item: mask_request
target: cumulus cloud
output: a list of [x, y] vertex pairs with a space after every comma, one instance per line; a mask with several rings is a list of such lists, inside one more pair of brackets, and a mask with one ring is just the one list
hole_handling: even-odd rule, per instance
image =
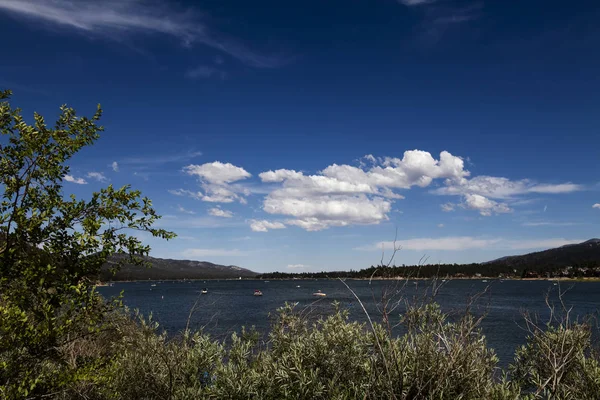
[[418, 150], [405, 151], [402, 159], [389, 157], [378, 159], [371, 155], [363, 157], [371, 166], [361, 160], [360, 167], [334, 164], [314, 175], [306, 175], [299, 171], [282, 169], [264, 172], [258, 175], [263, 182], [283, 184], [268, 194], [263, 203], [263, 210], [268, 213], [292, 217], [285, 223], [298, 226], [311, 231], [324, 229], [334, 226], [345, 226], [355, 224], [377, 224], [387, 220], [393, 200], [404, 198], [395, 190], [408, 189], [414, 186], [426, 187], [435, 179], [460, 179], [469, 176], [469, 172], [465, 170], [463, 160], [445, 151], [440, 154], [439, 160], [434, 159], [430, 153]]
[[489, 216], [493, 214], [507, 213], [512, 211], [509, 205], [525, 204], [533, 200], [521, 197], [534, 194], [558, 194], [579, 191], [585, 188], [581, 185], [570, 183], [548, 184], [540, 184], [527, 179], [513, 180], [504, 177], [482, 176], [478, 176], [471, 178], [446, 179], [443, 187], [432, 190], [432, 193], [439, 195], [462, 196], [462, 203], [458, 204], [447, 203], [441, 206], [443, 211], [452, 211], [458, 206], [468, 209], [477, 210], [482, 216]]
[[119, 163], [118, 165], [117, 161], [113, 161], [111, 165], [112, 168], [114, 172], [119, 172]]
[[600, 209], [600, 203], [597, 203], [593, 205], [592, 208], [595, 208]]
[[0, 10], [15, 16], [31, 20], [42, 21], [50, 25], [66, 27], [89, 35], [95, 34], [121, 41], [126, 35], [139, 34], [149, 34], [169, 36], [179, 39], [187, 48], [199, 43], [227, 54], [250, 66], [262, 68], [274, 68], [282, 65], [286, 62], [280, 57], [267, 56], [256, 53], [234, 40], [211, 30], [203, 21], [200, 14], [190, 9], [179, 10], [172, 6], [171, 2], [142, 0], [106, 0], [102, 1], [90, 0], [0, 0]]
[[183, 172], [189, 175], [197, 177], [204, 192], [192, 192], [181, 189], [170, 192], [177, 195], [188, 195], [206, 202], [221, 203], [230, 203], [237, 200], [241, 203], [246, 204], [245, 196], [249, 195], [249, 191], [245, 188], [234, 185], [232, 183], [251, 177], [251, 174], [242, 168], [229, 163], [222, 163], [216, 160], [215, 162], [198, 165], [191, 164], [183, 168]]
[[108, 182], [108, 180], [104, 174], [100, 172], [89, 172], [87, 175], [88, 178], [91, 178], [96, 180], [100, 182]]
[[216, 160], [215, 162], [198, 165], [189, 165], [183, 168], [183, 171], [190, 175], [198, 177], [212, 184], [223, 184], [230, 183], [251, 177], [251, 174], [242, 168], [229, 163], [222, 163]]
[[261, 220], [250, 220], [250, 227], [252, 231], [257, 232], [266, 232], [270, 230], [279, 229], [283, 229], [287, 227], [283, 223], [275, 221]]
[[483, 216], [490, 216], [494, 213], [508, 213], [512, 211], [506, 204], [497, 202], [489, 199], [483, 196], [476, 194], [465, 194], [465, 206], [470, 209], [477, 210]]
[[65, 181], [77, 184], [87, 184], [87, 182], [85, 179], [81, 178], [76, 178], [71, 175], [65, 175], [64, 178]]
[[[418, 238], [403, 240], [397, 240], [395, 243], [396, 248], [400, 247], [402, 250], [425, 251], [457, 251], [475, 249], [502, 249], [513, 250], [544, 249], [557, 247], [570, 244], [582, 243], [583, 239], [568, 239], [560, 238], [517, 240], [498, 238], [479, 238], [467, 236], [459, 236], [457, 237], [425, 238]], [[373, 251], [390, 250], [394, 248], [394, 242], [386, 241], [354, 248], [356, 250]]]
[[217, 217], [230, 218], [234, 215], [231, 211], [220, 209], [222, 208], [215, 207], [208, 210], [208, 213], [213, 216]]

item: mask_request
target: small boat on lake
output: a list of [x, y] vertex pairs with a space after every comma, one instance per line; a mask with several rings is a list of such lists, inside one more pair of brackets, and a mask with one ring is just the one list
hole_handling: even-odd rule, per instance
[[151, 287], [156, 287], [157, 285], [153, 283], [152, 285], [151, 283]]
[[313, 296], [321, 297], [325, 297], [326, 295], [325, 293], [321, 292], [321, 290], [316, 291], [318, 292], [313, 293]]
[[205, 288], [204, 287], [201, 291], [201, 294], [207, 294], [208, 292], [209, 291]]
[[261, 291], [257, 289], [258, 290], [255, 290], [253, 295], [256, 296], [261, 296], [263, 295], [262, 291]]

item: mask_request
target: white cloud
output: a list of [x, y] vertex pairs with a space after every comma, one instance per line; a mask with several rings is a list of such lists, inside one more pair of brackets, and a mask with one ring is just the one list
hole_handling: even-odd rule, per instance
[[196, 212], [189, 210], [186, 209], [180, 205], [178, 205], [178, 211], [183, 213], [190, 214], [196, 214]]
[[235, 249], [209, 248], [193, 248], [191, 249], [186, 249], [181, 253], [183, 257], [195, 258], [208, 257], [225, 257], [240, 256], [244, 256], [248, 254], [248, 252]]
[[600, 203], [597, 203], [593, 205], [592, 208], [596, 208], [600, 209]]
[[540, 222], [527, 222], [520, 224], [523, 226], [533, 227], [544, 226], [570, 226], [581, 225], [581, 223], [571, 222], [554, 222], [542, 221]]
[[263, 182], [282, 183], [282, 186], [272, 191], [263, 201], [263, 210], [268, 213], [293, 217], [285, 222], [309, 230], [320, 230], [335, 226], [345, 226], [355, 224], [377, 224], [389, 219], [387, 214], [391, 211], [392, 201], [404, 197], [393, 190], [427, 186], [435, 179], [462, 179], [470, 174], [465, 170], [463, 160], [445, 151], [441, 152], [439, 160], [434, 159], [428, 151], [412, 150], [404, 153], [403, 158], [389, 158], [377, 159], [370, 155], [363, 158], [371, 164], [369, 168], [365, 169], [366, 164], [361, 160], [361, 167], [333, 164], [314, 175], [305, 175], [301, 172], [283, 169], [263, 172], [259, 176]]
[[[544, 249], [553, 248], [569, 244], [581, 243], [583, 239], [567, 239], [561, 238], [517, 240], [498, 238], [479, 238], [467, 236], [460, 236], [458, 237], [424, 238], [418, 238], [403, 240], [397, 240], [395, 245], [403, 250], [424, 251], [458, 251], [474, 249], [500, 249], [513, 250]], [[387, 241], [359, 247], [355, 250], [375, 251], [388, 250], [393, 249], [395, 243]]]
[[[488, 216], [494, 213], [507, 213], [512, 211], [510, 205], [516, 206], [531, 203], [534, 199], [523, 199], [522, 196], [534, 194], [553, 194], [568, 193], [583, 190], [584, 186], [571, 183], [549, 184], [539, 184], [527, 179], [513, 181], [505, 177], [479, 176], [473, 178], [445, 179], [445, 186], [432, 191], [433, 194], [462, 196], [463, 202], [458, 205], [464, 208], [476, 210], [483, 216]], [[454, 211], [456, 204], [448, 203], [442, 205], [442, 211]], [[503, 200], [506, 202], [499, 202], [491, 199]]]
[[[211, 163], [207, 163], [200, 165], [189, 165], [183, 168], [183, 171], [189, 175], [198, 177], [204, 192], [193, 193], [192, 197], [199, 199], [206, 202], [223, 203], [230, 203], [236, 200], [243, 204], [247, 203], [244, 196], [249, 195], [249, 191], [241, 186], [231, 184], [248, 178], [252, 175], [242, 168], [228, 163], [223, 163], [216, 161]], [[175, 193], [181, 195], [185, 194], [190, 195], [190, 191], [180, 190]]]
[[100, 182], [108, 182], [108, 180], [104, 174], [100, 172], [89, 172], [87, 175], [88, 178], [91, 178], [96, 180]]
[[441, 205], [442, 211], [447, 212], [455, 211], [454, 210], [456, 206], [456, 205], [452, 203], [446, 203]]
[[119, 163], [118, 165], [117, 161], [113, 161], [111, 165], [112, 168], [114, 172], [119, 172]]
[[526, 179], [514, 181], [504, 177], [478, 176], [470, 179], [446, 180], [446, 186], [432, 191], [433, 193], [441, 195], [454, 195], [477, 194], [488, 198], [497, 199], [509, 199], [516, 196], [534, 193], [543, 194], [551, 194], [568, 193], [583, 190], [583, 186], [577, 184], [567, 183], [557, 184], [553, 185], [549, 184], [538, 184]]
[[[499, 242], [499, 239], [485, 239], [470, 237], [444, 237], [440, 238], [419, 238], [403, 240], [397, 240], [395, 245], [403, 250], [413, 250], [417, 251], [436, 250], [442, 250], [455, 251], [489, 247]], [[392, 250], [394, 247], [394, 242], [379, 242], [372, 245], [358, 247], [357, 250]]]
[[215, 207], [210, 209], [209, 208], [208, 212], [210, 215], [218, 217], [230, 218], [234, 215], [233, 214], [232, 212], [227, 210], [223, 210], [220, 208]]
[[297, 225], [307, 230], [320, 230], [332, 226], [345, 226], [353, 224], [376, 224], [388, 219], [387, 214], [391, 209], [391, 203], [384, 199], [375, 197], [371, 199], [364, 195], [352, 196], [323, 196], [308, 198], [281, 197], [272, 194], [264, 200], [264, 211], [271, 214], [281, 214], [295, 217], [294, 221], [288, 219], [287, 224]]
[[102, 1], [90, 0], [0, 0], [0, 10], [24, 18], [70, 28], [88, 35], [93, 34], [106, 36], [119, 41], [129, 34], [157, 34], [174, 37], [182, 41], [185, 46], [190, 47], [196, 43], [200, 43], [229, 55], [250, 66], [264, 68], [271, 68], [283, 65], [285, 61], [278, 57], [263, 56], [252, 51], [235, 41], [213, 32], [202, 20], [201, 14], [195, 13], [190, 9], [180, 11], [174, 8], [171, 2], [162, 1], [126, 0], [106, 0]]
[[178, 196], [188, 196], [196, 199], [200, 199], [203, 196], [201, 192], [195, 192], [183, 189], [170, 189], [167, 191], [171, 194]]
[[508, 213], [512, 211], [506, 204], [497, 202], [489, 199], [483, 196], [476, 194], [465, 194], [465, 207], [476, 210], [483, 216], [490, 216], [494, 213]]
[[211, 163], [207, 163], [200, 165], [189, 165], [183, 168], [183, 171], [192, 176], [197, 176], [201, 179], [210, 183], [219, 185], [221, 184], [230, 183], [251, 177], [251, 174], [242, 168], [229, 163], [223, 163], [216, 161]]
[[445, 225], [442, 223], [441, 223], [437, 225], [438, 227], [439, 228], [443, 228]]
[[268, 230], [281, 229], [287, 228], [283, 223], [275, 221], [276, 222], [265, 220], [250, 220], [250, 227], [252, 231], [257, 232], [267, 232]]
[[87, 182], [85, 179], [81, 178], [76, 178], [70, 175], [65, 175], [64, 178], [65, 181], [77, 184], [87, 184]]
[[584, 189], [582, 185], [575, 184], [569, 183], [564, 183], [562, 184], [557, 184], [553, 185], [547, 184], [543, 184], [535, 185], [528, 190], [532, 193], [553, 194], [568, 193], [574, 192], [576, 191], [580, 191]]
[[287, 267], [289, 269], [305, 269], [309, 267], [308, 265], [300, 264], [288, 264]]

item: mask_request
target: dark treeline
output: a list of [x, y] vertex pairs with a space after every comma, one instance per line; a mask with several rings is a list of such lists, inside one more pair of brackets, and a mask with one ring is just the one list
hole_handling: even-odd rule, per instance
[[382, 278], [428, 278], [439, 277], [462, 278], [479, 277], [502, 278], [531, 278], [564, 277], [576, 278], [591, 277], [600, 277], [600, 261], [590, 261], [566, 266], [560, 266], [532, 264], [522, 264], [515, 266], [504, 263], [440, 264], [434, 264], [406, 266], [373, 266], [360, 270], [287, 273], [281, 272], [266, 273], [257, 277], [260, 279], [327, 279], [348, 278], [355, 279]]
[[286, 273], [278, 272], [268, 273], [258, 276], [259, 279], [287, 279], [352, 278], [356, 279], [377, 278], [431, 278], [435, 277], [466, 278], [476, 277], [499, 278], [551, 278], [566, 277], [573, 278], [600, 277], [600, 239], [591, 239], [582, 243], [569, 245], [547, 250], [516, 256], [511, 256], [484, 263], [458, 264], [432, 264], [408, 266], [404, 265], [398, 266], [394, 265], [374, 266], [360, 270], [317, 272]]

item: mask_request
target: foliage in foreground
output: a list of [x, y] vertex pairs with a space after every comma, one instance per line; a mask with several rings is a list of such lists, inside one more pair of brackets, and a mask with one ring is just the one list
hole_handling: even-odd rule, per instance
[[94, 374], [95, 370], [105, 368], [110, 359], [103, 355], [91, 357], [84, 352], [76, 358], [69, 358], [65, 352], [85, 340], [87, 346], [113, 328], [105, 318], [118, 303], [108, 304], [95, 294], [94, 281], [108, 257], [118, 252], [129, 254], [127, 261], [140, 264], [140, 255], [147, 255], [149, 250], [138, 238], [127, 234], [128, 230], [142, 231], [166, 239], [173, 237], [172, 233], [152, 227], [158, 217], [150, 200], [141, 197], [141, 193], [127, 186], [117, 189], [111, 185], [92, 194], [88, 200], [79, 200], [73, 195], [66, 197], [63, 192], [63, 181], [69, 174], [69, 162], [75, 154], [96, 141], [102, 128], [98, 124], [101, 114], [100, 106], [91, 118], [78, 117], [74, 109], [62, 105], [57, 122], [51, 127], [40, 114], [34, 114], [32, 125], [25, 122], [20, 109], [13, 109], [7, 100], [12, 93], [0, 91], [0, 199], [0, 396], [8, 398], [35, 398], [57, 392], [80, 381], [89, 381], [92, 376], [100, 382], [103, 378]]
[[[478, 321], [468, 314], [452, 321], [433, 302], [408, 307], [401, 320], [406, 332], [400, 336], [390, 335], [383, 325], [373, 322], [373, 329], [367, 324], [349, 321], [347, 312], [338, 309], [329, 316], [312, 322], [290, 304], [278, 310], [266, 343], [252, 330], [232, 335], [227, 343], [213, 340], [205, 333], [188, 331], [178, 338], [170, 339], [150, 320], [134, 313], [134, 320], [121, 313], [109, 314], [112, 329], [105, 334], [79, 340], [78, 344], [62, 349], [71, 360], [89, 356], [97, 361], [98, 369], [86, 379], [75, 381], [55, 395], [59, 399], [149, 399], [453, 399], [598, 399], [600, 392], [600, 370], [597, 357], [591, 353], [590, 325], [564, 323], [533, 331], [526, 345], [519, 349], [509, 371], [504, 372], [497, 367], [497, 359], [477, 326]], [[70, 373], [77, 373], [77, 367], [73, 365]]]

